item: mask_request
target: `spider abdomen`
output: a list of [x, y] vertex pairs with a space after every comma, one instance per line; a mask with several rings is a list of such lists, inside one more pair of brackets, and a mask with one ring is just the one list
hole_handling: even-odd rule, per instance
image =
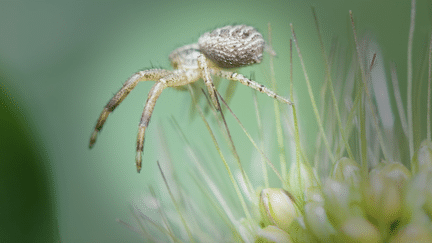
[[214, 62], [218, 66], [222, 68], [236, 68], [261, 62], [265, 43], [261, 33], [252, 27], [244, 25], [239, 25], [235, 26], [227, 26], [205, 33], [199, 38], [198, 43], [200, 50], [206, 57]]

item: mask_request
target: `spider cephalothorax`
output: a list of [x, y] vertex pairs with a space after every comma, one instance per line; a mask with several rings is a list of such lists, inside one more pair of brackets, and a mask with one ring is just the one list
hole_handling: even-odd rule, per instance
[[291, 104], [290, 101], [278, 95], [264, 86], [244, 77], [240, 74], [224, 70], [222, 69], [236, 68], [261, 62], [265, 43], [261, 34], [252, 27], [244, 25], [238, 25], [236, 26], [226, 26], [204, 34], [199, 38], [198, 43], [187, 45], [179, 48], [175, 50], [170, 54], [169, 58], [174, 70], [156, 69], [151, 69], [138, 72], [131, 76], [122, 87], [107, 104], [100, 115], [90, 140], [90, 148], [95, 144], [98, 133], [102, 128], [109, 114], [122, 102], [134, 87], [141, 81], [148, 81], [152, 80], [156, 81], [149, 93], [139, 125], [137, 140], [137, 148], [136, 163], [137, 171], [140, 172], [142, 164], [142, 157], [145, 135], [145, 131], [148, 125], [157, 99], [164, 89], [168, 87], [176, 87], [186, 85], [202, 79], [206, 86], [212, 102], [218, 111], [220, 109], [211, 75], [214, 75], [229, 80], [239, 82], [287, 104]]

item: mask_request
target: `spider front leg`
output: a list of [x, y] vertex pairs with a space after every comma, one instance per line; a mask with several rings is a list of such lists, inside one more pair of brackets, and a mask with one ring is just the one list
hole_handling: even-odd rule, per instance
[[240, 74], [222, 70], [218, 70], [210, 68], [210, 71], [213, 75], [218, 76], [224, 78], [228, 80], [237, 81], [258, 91], [262, 93], [266, 94], [270, 97], [287, 104], [292, 105], [291, 101], [278, 95], [274, 92], [263, 85], [256, 82], [247, 78]]
[[164, 89], [168, 87], [173, 87], [182, 86], [196, 81], [200, 78], [200, 74], [194, 70], [174, 70], [171, 74], [161, 78], [156, 83], [149, 92], [148, 96], [140, 122], [138, 130], [137, 143], [136, 165], [138, 173], [139, 173], [142, 167], [142, 158], [144, 145], [145, 135], [145, 131], [149, 124], [151, 116], [155, 106], [157, 100]]
[[206, 60], [205, 56], [202, 54], [200, 54], [198, 58], [198, 65], [200, 69], [202, 77], [207, 88], [212, 101], [216, 109], [216, 110], [220, 110], [220, 108], [219, 104], [217, 100], [214, 83], [213, 83], [208, 66]]
[[149, 124], [151, 116], [158, 98], [162, 92], [167, 86], [164, 82], [157, 82], [152, 88], [149, 93], [148, 96], [139, 125], [137, 139], [137, 144], [136, 165], [138, 173], [139, 173], [142, 167], [142, 157], [144, 145], [145, 135], [145, 131]]
[[160, 69], [149, 69], [151, 70], [141, 71], [136, 73], [129, 78], [122, 87], [107, 104], [104, 108], [100, 115], [90, 139], [89, 147], [92, 148], [96, 141], [97, 135], [102, 128], [105, 122], [109, 115], [126, 97], [136, 86], [140, 81], [158, 80], [163, 77], [171, 73], [171, 71]]

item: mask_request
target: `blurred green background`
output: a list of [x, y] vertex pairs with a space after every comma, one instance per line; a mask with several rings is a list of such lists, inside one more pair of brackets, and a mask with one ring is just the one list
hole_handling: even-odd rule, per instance
[[[117, 218], [135, 224], [127, 206], [136, 200], [147, 190], [149, 184], [155, 184], [161, 180], [155, 161], [164, 159], [158, 128], [162, 127], [167, 138], [167, 145], [177, 174], [188, 186], [187, 171], [191, 170], [183, 143], [169, 122], [173, 116], [192, 142], [206, 155], [214, 156], [216, 163], [221, 163], [200, 118], [190, 121], [188, 116], [190, 101], [189, 93], [166, 89], [158, 100], [147, 134], [144, 155], [144, 169], [137, 175], [134, 164], [136, 133], [143, 106], [153, 82], [141, 83], [109, 118], [93, 150], [88, 149], [89, 138], [102, 108], [130, 75], [139, 70], [155, 66], [169, 68], [168, 56], [172, 50], [183, 45], [195, 42], [202, 33], [229, 24], [246, 24], [254, 26], [267, 37], [267, 23], [271, 22], [274, 49], [278, 55], [275, 61], [275, 70], [279, 94], [289, 96], [289, 22], [294, 24], [312, 84], [319, 88], [324, 77], [323, 65], [310, 7], [315, 5], [327, 47], [335, 35], [344, 46], [352, 39], [347, 10], [353, 10], [359, 34], [368, 32], [381, 44], [387, 68], [389, 61], [396, 61], [401, 86], [406, 80], [406, 56], [410, 9], [410, 0], [397, 4], [390, 0], [330, 1], [232, 1], [72, 1], [56, 2], [34, 1], [3, 1], [0, 5], [0, 82], [1, 95], [0, 173], [0, 242], [56, 241], [67, 242], [132, 242], [141, 240], [138, 235], [116, 222]], [[300, 67], [295, 57], [295, 84], [305, 145], [312, 151], [317, 130]], [[254, 137], [258, 136], [251, 90], [239, 85], [230, 106]], [[432, 3], [428, 0], [417, 2], [417, 19], [414, 54], [419, 53], [425, 44], [432, 25]], [[231, 116], [226, 115], [242, 161], [251, 161], [251, 146]], [[248, 77], [253, 70], [256, 81], [268, 85], [268, 55], [262, 64], [239, 70]], [[257, 95], [264, 116], [269, 117], [267, 126], [272, 127], [273, 101], [265, 95]]]

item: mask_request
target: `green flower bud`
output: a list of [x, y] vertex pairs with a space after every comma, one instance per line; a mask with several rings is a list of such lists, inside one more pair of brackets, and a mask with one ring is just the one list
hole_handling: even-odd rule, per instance
[[414, 155], [412, 161], [412, 169], [414, 173], [418, 173], [418, 172], [426, 170], [432, 170], [432, 142], [427, 140], [424, 140], [421, 144], [419, 148]]
[[326, 212], [324, 208], [320, 203], [316, 202], [310, 202], [305, 205], [305, 222], [307, 226], [317, 238], [324, 242], [333, 242], [332, 238], [337, 232], [328, 220]]
[[[382, 220], [390, 221], [399, 216], [401, 207], [400, 196], [397, 191], [397, 188], [391, 183], [379, 176], [372, 176], [370, 179], [370, 182], [366, 187], [364, 195], [365, 197], [366, 207], [368, 214], [377, 219]], [[387, 220], [387, 218], [383, 215], [395, 215], [391, 219]], [[385, 210], [385, 212], [382, 211]]]
[[342, 183], [331, 179], [327, 179], [324, 184], [323, 190], [325, 197], [325, 208], [331, 219], [336, 223], [345, 222], [349, 218], [356, 216], [363, 216], [364, 213], [360, 206], [361, 199], [359, 192], [354, 190], [350, 190], [351, 187], [346, 183]]
[[258, 237], [255, 242], [258, 243], [268, 243], [272, 242], [279, 243], [288, 243], [292, 242], [292, 241], [288, 233], [281, 229], [275, 226], [271, 225], [269, 225], [263, 229], [259, 229], [258, 233]]
[[305, 193], [305, 201], [308, 202], [315, 202], [321, 204], [319, 205], [324, 205], [324, 197], [322, 193], [322, 192], [319, 187], [310, 187]]
[[429, 217], [432, 217], [432, 173], [428, 173], [428, 176], [426, 186], [424, 191], [425, 197], [425, 203], [424, 207], [426, 211], [429, 215]]
[[[424, 170], [414, 175], [410, 181], [405, 191], [405, 200], [404, 215], [408, 216], [407, 220], [416, 220], [425, 221], [421, 218], [429, 218], [426, 214], [432, 215], [432, 171]], [[430, 222], [430, 219], [426, 220]]]
[[381, 164], [371, 171], [370, 176], [369, 183], [365, 186], [364, 195], [368, 214], [377, 219], [385, 222], [390, 223], [401, 216], [403, 203], [403, 192], [402, 190], [403, 186], [410, 176], [410, 172], [401, 163], [390, 163], [388, 164]]
[[397, 235], [390, 241], [391, 243], [402, 242], [432, 242], [432, 236], [430, 231], [431, 230], [426, 227], [421, 225], [415, 224], [409, 224], [402, 229], [398, 231]]
[[293, 196], [288, 192], [282, 189], [276, 188], [266, 188], [268, 189], [263, 189], [260, 195], [260, 209], [263, 220], [265, 225], [275, 225], [281, 229], [287, 231], [293, 220], [297, 218], [300, 214], [295, 203]]
[[337, 161], [334, 167], [332, 174], [332, 179], [333, 179], [340, 182], [345, 182], [351, 185], [352, 186], [356, 186], [357, 188], [360, 184], [361, 177], [360, 174], [360, 169], [358, 165], [354, 160], [344, 157]]
[[299, 167], [298, 168], [297, 163], [292, 163], [289, 174], [288, 178], [288, 182], [290, 186], [290, 192], [297, 197], [302, 197], [305, 191], [309, 190], [310, 188], [317, 187], [318, 185], [316, 177], [315, 177], [313, 169], [308, 165], [301, 162]]
[[381, 173], [394, 182], [400, 187], [402, 187], [407, 180], [410, 179], [411, 175], [410, 171], [402, 164], [400, 163], [388, 163], [381, 169], [380, 173]]
[[[378, 230], [374, 225], [365, 219], [360, 217], [355, 217], [348, 220], [341, 225], [341, 230], [344, 234], [346, 236], [351, 240], [353, 240], [356, 242], [381, 242], [380, 232]], [[409, 241], [404, 241], [407, 242]]]

